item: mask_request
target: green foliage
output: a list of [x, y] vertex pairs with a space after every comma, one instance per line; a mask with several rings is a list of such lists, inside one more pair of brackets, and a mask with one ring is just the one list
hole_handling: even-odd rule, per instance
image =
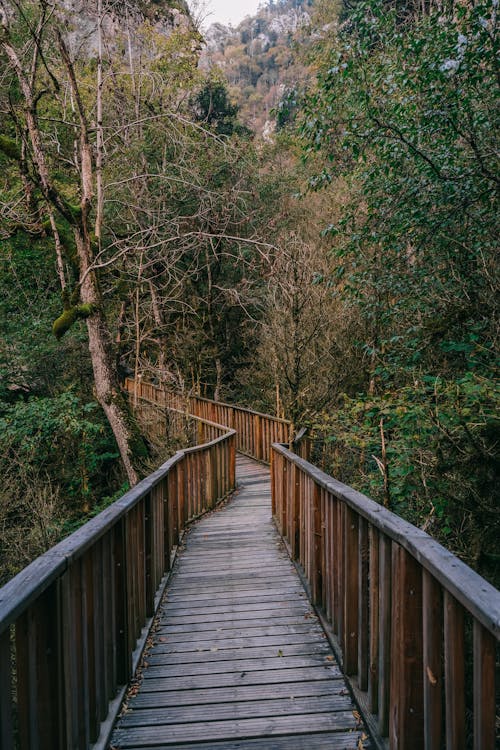
[[[494, 492], [500, 480], [496, 455], [500, 438], [500, 422], [498, 418], [500, 391], [493, 381], [468, 374], [456, 382], [428, 376], [410, 386], [375, 395], [343, 399], [337, 410], [323, 416], [315, 425], [316, 437], [322, 436], [323, 463], [338, 477], [381, 502], [418, 525], [422, 525], [474, 566], [486, 571], [490, 569], [490, 553], [494, 551], [500, 528]], [[385, 462], [389, 487], [384, 491], [383, 471]]]
[[193, 103], [196, 119], [206, 124], [215, 130], [218, 135], [223, 135], [230, 136], [239, 129], [236, 120], [238, 111], [238, 107], [229, 101], [227, 89], [223, 82], [215, 80], [209, 79], [195, 97]]
[[323, 234], [330, 238], [333, 268], [329, 282], [335, 295], [358, 308], [364, 322], [364, 334], [357, 343], [369, 365], [369, 382], [356, 400], [345, 400], [333, 421], [331, 442], [362, 453], [350, 463], [347, 479], [379, 499], [384, 499], [381, 430], [385, 433], [390, 501], [394, 509], [417, 523], [424, 524], [476, 566], [484, 567], [498, 536], [493, 500], [498, 422], [493, 418], [499, 397], [493, 386], [497, 363], [496, 329], [498, 177], [498, 112], [495, 99], [499, 87], [496, 56], [496, 10], [491, 2], [404, 16], [399, 9], [375, 0], [354, 5], [336, 35], [322, 42], [317, 54], [320, 70], [316, 88], [310, 92], [299, 128], [306, 153], [323, 164], [309, 183], [313, 189], [336, 190], [340, 180], [346, 189], [342, 214], [328, 225]]
[[93, 504], [108, 481], [106, 474], [110, 466], [118, 456], [109, 430], [97, 404], [93, 402], [84, 403], [71, 391], [52, 397], [34, 397], [8, 405], [3, 405], [0, 414], [0, 455], [4, 473], [10, 463], [33, 467], [39, 473], [44, 473], [57, 485], [67, 507], [77, 509]]
[[17, 161], [21, 159], [20, 152], [18, 145], [15, 140], [3, 135], [0, 135], [0, 151], [4, 154], [10, 159]]

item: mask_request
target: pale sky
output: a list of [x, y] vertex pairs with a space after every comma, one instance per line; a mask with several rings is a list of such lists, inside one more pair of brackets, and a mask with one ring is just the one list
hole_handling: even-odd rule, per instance
[[219, 22], [227, 25], [231, 24], [236, 27], [245, 16], [254, 14], [261, 3], [261, 0], [188, 0], [191, 8], [195, 15], [200, 15], [203, 20], [202, 26], [206, 28], [213, 23]]

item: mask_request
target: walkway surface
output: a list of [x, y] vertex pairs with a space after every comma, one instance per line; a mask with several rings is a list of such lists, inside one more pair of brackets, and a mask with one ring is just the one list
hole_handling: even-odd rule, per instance
[[226, 506], [199, 521], [189, 533], [165, 598], [138, 689], [128, 699], [128, 706], [115, 728], [111, 744], [113, 748], [205, 750], [359, 750], [370, 746], [322, 630], [312, 611], [296, 572], [271, 521], [269, 469], [250, 459], [237, 457], [238, 491]]

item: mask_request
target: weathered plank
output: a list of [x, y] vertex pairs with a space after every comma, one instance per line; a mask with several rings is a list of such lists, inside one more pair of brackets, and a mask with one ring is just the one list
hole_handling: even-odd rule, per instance
[[[246, 458], [238, 460], [239, 490], [230, 504], [198, 522], [187, 537], [162, 608], [142, 672], [139, 690], [129, 697], [126, 710], [113, 733], [112, 746], [119, 748], [187, 747], [194, 742], [198, 748], [296, 748], [326, 749], [357, 748], [362, 736], [354, 706], [322, 630], [271, 521], [269, 470]], [[310, 562], [320, 568], [320, 553]]]
[[[362, 731], [355, 732], [323, 733], [315, 735], [307, 734], [259, 739], [251, 739], [231, 741], [190, 743], [182, 745], [182, 750], [243, 750], [292, 750], [324, 750], [324, 748], [333, 748], [337, 750], [356, 750], [360, 747], [359, 743], [361, 739], [363, 749], [368, 750], [372, 746], [365, 740], [366, 734]], [[168, 745], [160, 745], [150, 746], [140, 746], [140, 750], [167, 750]], [[129, 750], [139, 750], [138, 746], [129, 748]]]
[[324, 731], [346, 730], [353, 725], [353, 716], [351, 711], [316, 714], [296, 714], [258, 719], [233, 719], [226, 721], [216, 721], [120, 728], [115, 731], [114, 742], [122, 749], [142, 743], [161, 743], [173, 747], [181, 743], [199, 740], [217, 740], [221, 739], [271, 737], [275, 735], [289, 735], [295, 732], [317, 733]]
[[151, 692], [139, 691], [129, 702], [129, 706], [133, 709], [140, 709], [158, 707], [195, 706], [204, 704], [219, 705], [228, 702], [251, 702], [258, 700], [283, 698], [294, 699], [305, 697], [319, 697], [327, 695], [346, 695], [344, 681], [340, 680], [326, 680], [306, 682], [293, 682], [269, 685], [261, 685], [239, 686], [227, 688], [207, 689], [196, 689], [191, 691], [171, 692]]
[[129, 710], [124, 714], [121, 724], [123, 728], [134, 726], [157, 726], [166, 724], [204, 722], [208, 721], [286, 716], [292, 713], [304, 714], [313, 713], [332, 713], [342, 711], [349, 711], [351, 707], [350, 697], [346, 695], [327, 695], [325, 696], [301, 697], [248, 701], [234, 701], [223, 703], [194, 706], [180, 706], [170, 707], [168, 711], [161, 707]]

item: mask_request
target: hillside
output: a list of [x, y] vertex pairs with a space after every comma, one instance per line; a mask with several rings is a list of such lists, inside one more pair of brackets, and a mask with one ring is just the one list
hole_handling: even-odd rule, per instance
[[277, 106], [287, 91], [292, 90], [307, 77], [307, 69], [294, 58], [293, 51], [301, 37], [306, 36], [310, 25], [312, 0], [270, 0], [253, 16], [246, 17], [235, 29], [219, 23], [211, 25], [205, 34], [206, 45], [202, 53], [201, 66], [206, 70], [220, 70], [228, 81], [230, 96], [240, 109], [240, 119], [255, 132], [267, 136], [272, 128], [271, 110]]

